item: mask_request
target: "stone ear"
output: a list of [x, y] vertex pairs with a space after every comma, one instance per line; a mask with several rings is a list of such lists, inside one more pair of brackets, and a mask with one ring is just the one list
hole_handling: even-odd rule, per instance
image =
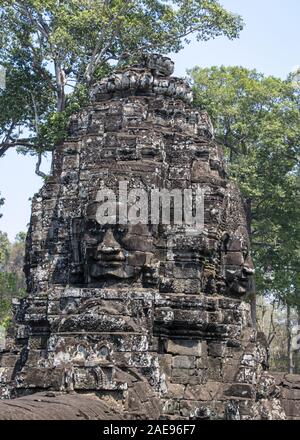
[[143, 268], [143, 277], [142, 281], [144, 286], [149, 286], [147, 285], [154, 287], [154, 286], [158, 286], [159, 282], [159, 269], [160, 263], [158, 259], [148, 252], [146, 255], [146, 260], [145, 264]]
[[223, 233], [223, 234], [221, 238], [221, 242], [222, 250], [223, 251], [226, 253], [228, 249], [227, 248], [230, 238], [230, 234], [227, 232]]
[[83, 219], [81, 218], [74, 218], [71, 220], [70, 233], [70, 241], [72, 253], [72, 262], [76, 265], [78, 265], [82, 263], [82, 254], [81, 243], [82, 237]]

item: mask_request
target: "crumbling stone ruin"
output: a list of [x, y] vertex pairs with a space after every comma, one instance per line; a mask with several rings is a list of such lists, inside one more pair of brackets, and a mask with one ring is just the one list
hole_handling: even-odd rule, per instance
[[[169, 58], [153, 55], [144, 58], [141, 64], [114, 73], [91, 89], [91, 104], [71, 119], [68, 137], [54, 155], [51, 175], [33, 201], [26, 256], [27, 297], [15, 304], [14, 321], [0, 356], [1, 395], [4, 400], [0, 405], [0, 418], [50, 418], [201, 419], [285, 419], [274, 377], [268, 374], [267, 346], [264, 336], [252, 327], [247, 295], [252, 291], [253, 268], [243, 202], [236, 186], [228, 180], [221, 149], [214, 140], [213, 127], [207, 114], [192, 107], [192, 91], [185, 81], [172, 77], [173, 63]], [[120, 181], [128, 183], [128, 188], [148, 191], [153, 188], [204, 190], [204, 229], [186, 224], [128, 224], [98, 224], [97, 214], [100, 203], [98, 192], [103, 187], [116, 192]]]
[[281, 390], [281, 403], [285, 412], [287, 419], [292, 420], [300, 420], [300, 374], [296, 374], [280, 373], [276, 372], [271, 374], [275, 377], [276, 384]]

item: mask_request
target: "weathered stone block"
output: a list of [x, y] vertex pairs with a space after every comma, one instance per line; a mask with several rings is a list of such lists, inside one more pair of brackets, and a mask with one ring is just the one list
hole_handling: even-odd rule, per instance
[[185, 385], [181, 384], [171, 383], [167, 383], [167, 389], [166, 396], [173, 399], [179, 399], [179, 400], [183, 398], [185, 391]]
[[174, 369], [188, 369], [195, 368], [195, 357], [191, 356], [185, 356], [177, 355], [172, 358], [172, 365]]
[[214, 357], [222, 357], [225, 351], [225, 348], [224, 343], [218, 342], [209, 342], [208, 345], [208, 355]]
[[189, 339], [190, 340], [179, 339], [171, 340], [171, 339], [167, 341], [167, 347], [166, 349], [168, 353], [176, 354], [180, 355], [201, 356], [201, 350], [202, 346], [201, 341]]
[[232, 384], [225, 392], [225, 395], [232, 397], [236, 397], [248, 399], [251, 399], [255, 397], [255, 388], [252, 384], [248, 384], [234, 383], [236, 384]]
[[205, 401], [210, 401], [214, 399], [216, 394], [217, 394], [218, 389], [220, 392], [220, 383], [216, 383], [216, 389], [214, 389], [210, 384], [212, 383], [207, 382], [206, 384], [200, 385], [187, 385], [184, 395], [184, 398], [188, 400]]

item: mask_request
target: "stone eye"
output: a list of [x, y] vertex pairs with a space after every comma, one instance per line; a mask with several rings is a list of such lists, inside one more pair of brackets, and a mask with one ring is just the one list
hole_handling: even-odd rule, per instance
[[95, 237], [97, 236], [95, 236], [90, 233], [89, 234], [85, 234], [84, 237], [84, 241], [89, 244], [92, 245], [96, 244], [98, 243], [98, 239]]

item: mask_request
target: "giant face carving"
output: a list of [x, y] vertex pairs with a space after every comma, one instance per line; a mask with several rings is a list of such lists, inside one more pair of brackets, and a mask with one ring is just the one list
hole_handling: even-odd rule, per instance
[[[253, 271], [253, 265], [249, 250], [249, 242], [244, 227], [240, 227], [232, 234], [225, 234], [220, 242], [217, 237], [199, 233], [193, 236], [179, 233], [174, 226], [162, 227], [140, 224], [113, 224], [101, 225], [93, 218], [89, 217], [80, 221], [79, 227], [81, 231], [80, 236], [81, 271], [83, 279], [80, 283], [97, 286], [102, 286], [123, 283], [127, 284], [138, 283], [144, 286], [157, 286], [162, 292], [189, 293], [194, 294], [202, 292], [206, 294], [218, 293], [235, 296], [243, 296], [252, 289]], [[217, 268], [221, 261], [221, 279]], [[172, 237], [171, 241], [168, 236]]]
[[87, 283], [92, 283], [103, 280], [113, 280], [117, 281], [126, 280], [136, 281], [144, 277], [154, 263], [154, 246], [153, 237], [147, 225], [140, 224], [110, 225], [100, 225], [94, 220], [89, 220], [85, 222], [85, 229], [83, 243], [85, 258], [85, 275]]
[[[71, 280], [71, 284], [80, 284], [101, 287], [124, 284], [137, 284], [144, 287], [155, 286], [159, 291], [167, 293], [206, 294], [221, 294], [235, 296], [243, 296], [252, 289], [253, 271], [253, 266], [249, 250], [249, 240], [244, 218], [236, 218], [236, 201], [230, 211], [225, 203], [217, 205], [220, 212], [228, 216], [226, 223], [230, 225], [227, 233], [222, 233], [222, 222], [212, 221], [210, 217], [205, 218], [204, 230], [189, 231], [186, 225], [181, 225], [121, 224], [100, 224], [96, 219], [98, 202], [90, 202], [86, 208], [84, 218], [78, 219], [78, 228], [73, 225], [72, 234], [78, 237], [71, 241], [79, 244], [74, 246], [74, 259], [75, 275]], [[215, 206], [211, 197], [208, 207]], [[117, 186], [114, 181], [113, 187]]]

